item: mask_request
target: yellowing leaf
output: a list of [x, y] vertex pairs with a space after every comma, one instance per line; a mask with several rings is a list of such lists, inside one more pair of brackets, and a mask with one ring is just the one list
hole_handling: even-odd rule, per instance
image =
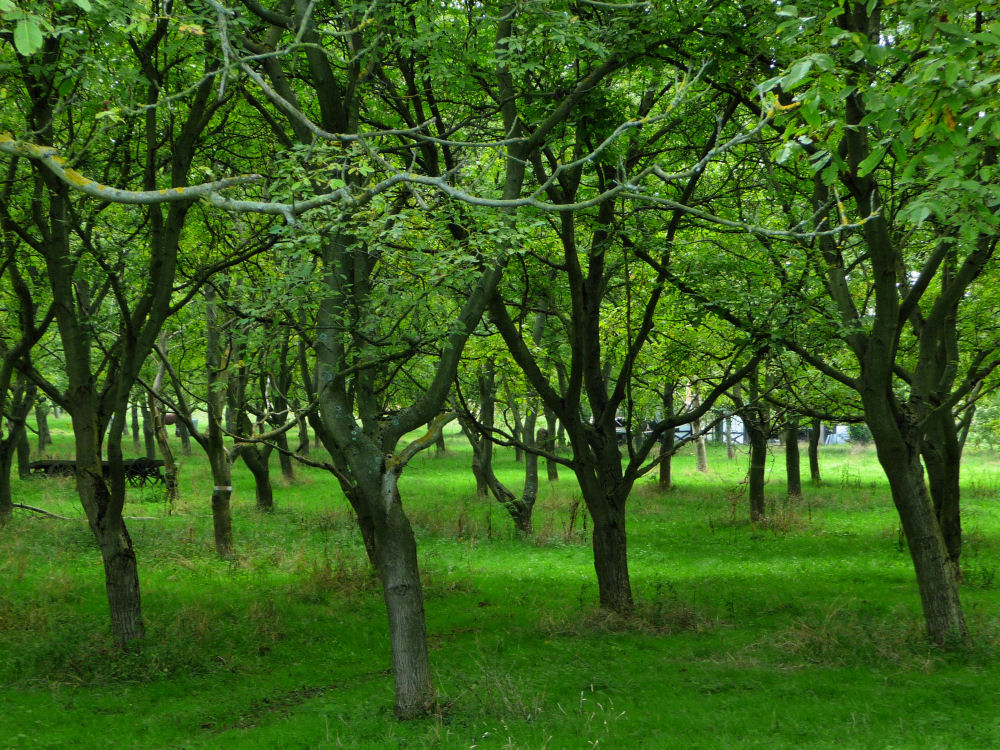
[[957, 124], [957, 120], [953, 112], [949, 106], [945, 105], [943, 109], [943, 117], [945, 125], [950, 131], [954, 131]]

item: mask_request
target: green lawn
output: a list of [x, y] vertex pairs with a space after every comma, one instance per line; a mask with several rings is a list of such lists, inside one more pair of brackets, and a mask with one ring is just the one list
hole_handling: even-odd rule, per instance
[[[1000, 564], [1000, 464], [992, 453], [969, 454], [965, 475], [966, 580], [962, 595], [975, 646], [956, 653], [940, 652], [922, 639], [917, 588], [885, 485], [871, 451], [843, 446], [822, 449], [824, 483], [792, 506], [784, 501], [782, 448], [776, 446], [770, 469], [771, 526], [752, 528], [740, 483], [747, 459], [711, 450], [709, 474], [697, 473], [690, 455], [676, 458], [676, 489], [664, 494], [644, 479], [630, 501], [630, 564], [639, 612], [627, 622], [599, 611], [586, 526], [570, 473], [543, 487], [534, 540], [516, 540], [501, 507], [475, 499], [468, 449], [452, 434], [447, 455], [421, 454], [404, 473], [401, 491], [418, 533], [440, 717], [403, 724], [393, 719], [387, 631], [380, 593], [335, 482], [321, 472], [303, 469], [287, 487], [276, 477], [276, 512], [263, 517], [254, 510], [252, 479], [242, 464], [235, 469], [234, 529], [239, 555], [235, 563], [214, 559], [209, 508], [210, 480], [202, 456], [184, 457], [182, 497], [169, 517], [155, 490], [136, 491], [127, 509], [139, 559], [149, 640], [139, 653], [117, 654], [110, 643], [100, 559], [67, 480], [34, 480], [15, 484], [15, 499], [72, 518], [58, 521], [20, 510], [0, 535], [0, 747], [5, 748], [386, 748], [987, 748], [1000, 746], [1000, 595], [995, 574]], [[497, 458], [500, 477], [516, 486], [520, 468], [502, 451]], [[56, 448], [68, 453], [64, 423]]]

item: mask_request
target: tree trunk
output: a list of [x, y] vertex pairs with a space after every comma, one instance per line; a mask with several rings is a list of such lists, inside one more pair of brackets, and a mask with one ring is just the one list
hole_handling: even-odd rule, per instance
[[[166, 372], [166, 365], [161, 360], [152, 387], [152, 391], [148, 396], [148, 407], [150, 419], [158, 447], [163, 456], [166, 491], [166, 499], [171, 509], [178, 496], [178, 470], [169, 441], [166, 427], [160, 405], [154, 394], [160, 394]], [[160, 345], [165, 351], [167, 340], [166, 335], [160, 334]]]
[[811, 482], [817, 485], [821, 483], [821, 477], [818, 450], [821, 438], [822, 422], [820, 418], [814, 418], [811, 422], [811, 426], [809, 434], [808, 459], [809, 459], [810, 475]]
[[51, 433], [48, 422], [48, 414], [49, 410], [43, 399], [39, 399], [35, 405], [35, 412], [38, 435], [38, 454], [40, 457], [44, 455], [48, 446], [52, 444], [52, 440]]
[[147, 405], [144, 403], [140, 405], [142, 416], [142, 429], [144, 440], [146, 457], [150, 459], [157, 459], [157, 451], [155, 435], [155, 431]]
[[269, 452], [265, 453], [255, 445], [243, 444], [240, 450], [240, 454], [255, 480], [256, 506], [258, 510], [268, 512], [273, 511], [274, 507], [273, 492], [270, 476], [269, 457]]
[[[546, 452], [555, 456], [557, 449], [556, 437], [557, 429], [557, 418], [554, 411], [547, 407], [547, 405], [543, 405], [543, 412], [546, 423], [545, 434], [544, 440], [539, 438], [540, 447]], [[558, 463], [551, 459], [546, 458], [546, 462], [547, 481], [558, 481], [559, 477], [558, 470]]]
[[916, 574], [928, 636], [939, 645], [947, 645], [967, 638], [968, 633], [959, 597], [957, 580], [925, 482], [919, 456], [915, 450], [886, 449], [876, 444], [880, 462], [889, 481], [891, 491], [907, 541]]
[[628, 565], [624, 506], [617, 507], [608, 502], [597, 514], [591, 513], [594, 525], [592, 540], [595, 570], [598, 582], [600, 607], [625, 616], [632, 613], [634, 607]]
[[176, 432], [181, 442], [182, 454], [186, 456], [191, 454], [190, 432], [185, 422], [178, 420], [176, 428]]
[[766, 458], [767, 452], [767, 437], [763, 429], [755, 421], [748, 424], [750, 448], [750, 453], [748, 477], [748, 484], [750, 507], [750, 518], [752, 522], [757, 523], [766, 520], [765, 487]]
[[274, 440], [278, 448], [278, 455], [280, 471], [283, 479], [289, 482], [293, 481], [295, 476], [293, 462], [289, 452], [289, 445], [287, 437], [287, 433], [282, 433]]
[[13, 462], [13, 446], [9, 437], [0, 439], [0, 528], [6, 525], [13, 513], [11, 473]]
[[[676, 433], [674, 427], [664, 431], [660, 439], [660, 449], [658, 485], [663, 490], [671, 489], [672, 485], [671, 469]], [[662, 402], [663, 416], [665, 420], [674, 416], [674, 388], [672, 384], [664, 388]]]
[[298, 425], [299, 445], [296, 452], [303, 456], [309, 456], [310, 452], [310, 439], [309, 430], [306, 418], [304, 414], [297, 415]]
[[26, 479], [30, 474], [30, 444], [28, 438], [27, 432], [22, 423], [17, 429], [12, 430], [13, 434], [16, 434], [16, 449], [19, 478]]
[[419, 573], [415, 539], [409, 522], [402, 508], [398, 491], [398, 475], [391, 471], [384, 471], [382, 478], [382, 507], [388, 508], [385, 516], [378, 519], [375, 525], [375, 544], [379, 571], [388, 618], [395, 685], [395, 711], [398, 718], [405, 719], [423, 716], [435, 709], [435, 699], [429, 663], [422, 584]]
[[[519, 406], [515, 397], [508, 390], [506, 394], [508, 407], [510, 410], [514, 424], [513, 433], [519, 436], [524, 434], [524, 429]], [[519, 463], [523, 460], [523, 450], [519, 444], [515, 444], [514, 448], [515, 454], [515, 461]]]
[[139, 410], [139, 405], [138, 400], [131, 401], [131, 433], [134, 452], [139, 453], [142, 449], [142, 441], [140, 435]]
[[790, 418], [785, 427], [785, 454], [787, 485], [787, 494], [789, 498], [801, 498], [802, 492], [798, 435], [798, 425], [796, 420]]
[[[702, 432], [702, 424], [700, 418], [692, 422], [691, 427], [695, 437], [697, 469], [699, 472], [708, 473], [708, 465], [705, 438]], [[692, 408], [697, 409], [701, 404], [700, 396], [696, 391], [692, 397], [691, 404]]]
[[171, 509], [178, 496], [178, 473], [177, 464], [174, 458], [172, 450], [169, 444], [166, 427], [162, 422], [162, 415], [157, 405], [151, 395], [149, 404], [151, 420], [154, 426], [154, 433], [159, 449], [163, 456], [166, 491], [166, 499]]
[[961, 442], [955, 423], [949, 412], [931, 418], [927, 426], [921, 453], [927, 472], [930, 493], [936, 515], [956, 578], [960, 581], [962, 577], [960, 562], [962, 543], [962, 533], [960, 507], [960, 486]]
[[227, 559], [234, 556], [231, 508], [232, 483], [230, 458], [226, 450], [222, 424], [226, 385], [228, 374], [223, 365], [222, 347], [216, 302], [217, 296], [216, 288], [210, 284], [204, 287], [206, 326], [206, 356], [207, 390], [206, 401], [207, 435], [203, 446], [208, 456], [212, 473], [213, 489], [211, 500], [215, 547], [219, 557]]
[[217, 555], [221, 558], [228, 559], [233, 557], [234, 553], [231, 507], [231, 496], [232, 492], [230, 463], [224, 452], [220, 454], [209, 450], [209, 459], [212, 472], [213, 488], [211, 499], [214, 539]]
[[727, 451], [727, 459], [731, 461], [735, 459], [736, 454], [734, 441], [732, 435], [732, 421], [731, 417], [726, 417], [725, 422], [725, 440]]
[[444, 436], [443, 430], [438, 432], [435, 442], [435, 449], [437, 454], [441, 454], [445, 453], [447, 449]]
[[750, 448], [748, 476], [748, 486], [750, 506], [750, 518], [752, 523], [758, 523], [766, 520], [765, 494], [764, 494], [769, 416], [768, 411], [761, 399], [758, 368], [755, 367], [749, 376], [748, 394], [749, 402], [742, 415], [744, 426], [747, 433]]
[[366, 555], [373, 570], [379, 571], [379, 561], [375, 538], [375, 522], [367, 504], [363, 500], [357, 488], [346, 488], [342, 487], [349, 502], [354, 510]]
[[[78, 493], [101, 552], [105, 574], [106, 592], [109, 608], [113, 638], [120, 647], [128, 648], [145, 637], [136, 557], [131, 539], [120, 511], [121, 496], [116, 502], [104, 477], [99, 440], [88, 440], [95, 437], [91, 424], [79, 424], [85, 421], [83, 414], [74, 413], [74, 435], [77, 442], [76, 458], [77, 466], [76, 480]], [[112, 480], [120, 482], [119, 492], [124, 492], [124, 477], [121, 473], [121, 448], [113, 456], [113, 449], [109, 443], [109, 458]]]
[[118, 529], [112, 528], [101, 534], [99, 540], [105, 572], [106, 590], [114, 639], [121, 647], [125, 648], [144, 639], [145, 632], [141, 611], [141, 599], [136, 558], [131, 540], [123, 521]]

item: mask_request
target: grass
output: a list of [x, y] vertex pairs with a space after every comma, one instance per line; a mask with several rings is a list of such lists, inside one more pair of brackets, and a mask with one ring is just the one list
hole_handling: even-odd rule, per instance
[[[16, 499], [72, 518], [62, 522], [19, 511], [0, 539], [0, 748], [333, 748], [980, 748], [1000, 746], [1000, 616], [997, 570], [1000, 558], [999, 468], [993, 453], [970, 454], [965, 473], [966, 582], [961, 592], [975, 646], [944, 653], [923, 640], [915, 581], [884, 482], [870, 451], [844, 446], [823, 448], [824, 484], [793, 504], [784, 500], [781, 448], [776, 447], [769, 475], [770, 524], [752, 528], [740, 482], [746, 461], [712, 451], [708, 475], [698, 474], [689, 454], [675, 459], [675, 489], [664, 494], [645, 479], [630, 498], [628, 545], [638, 613], [627, 620], [599, 611], [585, 518], [568, 471], [557, 484], [543, 483], [533, 539], [517, 540], [501, 507], [475, 499], [469, 453], [455, 434], [445, 455], [420, 454], [404, 474], [401, 489], [419, 538], [431, 655], [443, 712], [427, 720], [399, 723], [391, 715], [393, 689], [383, 604], [344, 502], [331, 477], [303, 468], [287, 487], [276, 478], [276, 512], [264, 516], [255, 512], [252, 479], [241, 465], [234, 470], [237, 560], [223, 563], [213, 556], [207, 468], [197, 454], [183, 460], [182, 497], [170, 516], [154, 490], [135, 491], [126, 510], [139, 558], [149, 639], [140, 652], [120, 655], [110, 645], [100, 560], [68, 481], [32, 480], [15, 485]], [[496, 465], [502, 479], [517, 487], [519, 467], [502, 451]], [[69, 453], [65, 423], [58, 423], [56, 450]]]

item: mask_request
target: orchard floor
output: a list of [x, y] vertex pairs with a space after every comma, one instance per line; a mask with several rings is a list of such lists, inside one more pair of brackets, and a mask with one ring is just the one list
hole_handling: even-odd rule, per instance
[[[475, 498], [468, 450], [454, 434], [444, 455], [421, 454], [403, 475], [403, 500], [417, 530], [439, 715], [410, 723], [394, 721], [387, 630], [380, 592], [333, 477], [301, 467], [291, 483], [276, 477], [276, 511], [265, 515], [254, 510], [252, 478], [242, 465], [235, 470], [234, 523], [239, 557], [227, 563], [214, 557], [209, 509], [210, 480], [203, 456], [183, 457], [182, 496], [169, 514], [158, 489], [134, 490], [126, 510], [138, 555], [148, 639], [140, 651], [121, 655], [110, 643], [101, 562], [68, 480], [15, 480], [15, 500], [67, 517], [61, 521], [19, 509], [0, 537], [0, 748], [708, 748], [1000, 748], [1000, 460], [990, 452], [970, 452], [964, 470], [965, 582], [961, 593], [974, 645], [946, 653], [924, 641], [912, 568], [885, 485], [870, 449], [845, 446], [822, 448], [823, 483], [792, 504], [784, 499], [783, 447], [775, 446], [769, 468], [770, 522], [758, 527], [749, 525], [743, 484], [747, 456], [728, 461], [724, 449], [710, 451], [710, 472], [698, 473], [689, 454], [675, 458], [675, 490], [660, 492], [651, 477], [640, 481], [629, 504], [629, 559], [638, 613], [626, 620], [599, 611], [586, 516], [569, 472], [543, 486], [532, 540], [515, 539], [502, 507]], [[502, 452], [497, 465], [502, 479], [519, 488], [519, 465]]]

